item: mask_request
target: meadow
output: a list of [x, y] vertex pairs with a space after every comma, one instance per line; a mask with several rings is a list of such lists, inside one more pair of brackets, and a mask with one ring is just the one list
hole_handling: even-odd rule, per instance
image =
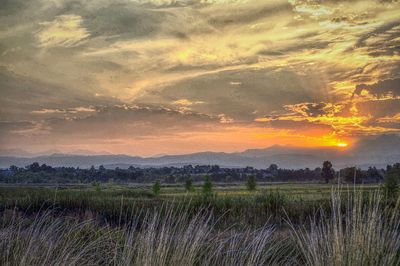
[[200, 265], [400, 265], [399, 207], [396, 200], [384, 198], [379, 185], [338, 186], [333, 184], [303, 183], [259, 183], [255, 191], [248, 191], [242, 183], [231, 184], [214, 184], [212, 195], [203, 195], [201, 184], [194, 184], [194, 191], [186, 193], [183, 184], [162, 185], [158, 196], [153, 193], [151, 184], [135, 184], [121, 185], [115, 184], [40, 186], [4, 186], [0, 188], [1, 225], [0, 264], [5, 265]]

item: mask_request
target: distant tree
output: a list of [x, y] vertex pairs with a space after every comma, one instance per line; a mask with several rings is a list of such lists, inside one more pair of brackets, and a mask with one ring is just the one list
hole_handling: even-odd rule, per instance
[[256, 180], [254, 175], [250, 175], [247, 177], [246, 186], [249, 191], [254, 191], [256, 188]]
[[389, 198], [394, 199], [392, 198], [397, 198], [399, 188], [400, 170], [400, 165], [396, 163], [393, 167], [388, 165], [386, 175], [383, 187], [383, 191], [384, 191], [386, 197]]
[[29, 165], [25, 168], [28, 168], [26, 169], [32, 172], [37, 172], [41, 170], [40, 166], [38, 162], [36, 162], [32, 163], [31, 165]]
[[276, 164], [271, 164], [268, 168], [269, 171], [274, 172], [272, 171], [277, 171], [278, 169], [278, 165]]
[[190, 178], [188, 178], [185, 182], [185, 190], [188, 192], [192, 192], [194, 190], [193, 183], [192, 179]]
[[165, 182], [168, 183], [175, 183], [176, 182], [175, 177], [175, 176], [171, 174], [166, 177], [165, 178]]
[[351, 183], [360, 183], [364, 178], [366, 174], [359, 168], [353, 167], [348, 167], [341, 170], [340, 169], [341, 176], [346, 182]]
[[12, 173], [14, 174], [18, 172], [19, 168], [17, 166], [13, 165], [12, 164], [9, 168]]
[[366, 174], [367, 174], [367, 177], [371, 179], [375, 179], [376, 181], [380, 181], [382, 180], [382, 176], [376, 167], [375, 166], [373, 167], [369, 167]]
[[155, 183], [154, 183], [152, 188], [154, 195], [158, 196], [160, 194], [161, 188], [161, 184], [159, 180], [156, 180]]
[[268, 170], [272, 175], [273, 176], [275, 177], [278, 176], [278, 172], [279, 168], [277, 164], [271, 164], [268, 168]]
[[207, 175], [204, 177], [204, 181], [202, 190], [204, 195], [208, 195], [212, 194], [212, 183], [209, 175]]
[[217, 165], [212, 165], [210, 171], [212, 173], [218, 173], [220, 171], [220, 167]]
[[332, 163], [329, 161], [324, 161], [321, 173], [322, 178], [324, 179], [326, 183], [330, 183], [328, 182], [333, 179], [335, 173], [333, 168], [332, 167]]

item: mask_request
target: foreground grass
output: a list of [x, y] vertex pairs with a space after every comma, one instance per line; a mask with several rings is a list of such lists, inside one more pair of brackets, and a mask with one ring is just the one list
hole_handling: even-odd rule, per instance
[[[136, 205], [129, 213], [123, 210], [123, 203], [115, 207], [120, 214], [114, 223], [100, 222], [91, 215], [82, 217], [73, 212], [60, 213], [59, 209], [37, 211], [33, 214], [12, 209], [3, 210], [0, 231], [0, 265], [7, 265], [251, 265], [400, 265], [400, 229], [399, 204], [382, 198], [378, 192], [365, 194], [357, 192], [345, 194], [334, 192], [328, 202], [309, 212], [303, 213], [304, 219], [294, 221], [286, 209], [285, 197], [272, 194], [259, 195], [253, 202], [263, 202], [265, 220], [263, 225], [257, 227], [256, 216], [251, 216], [250, 220], [237, 226], [234, 217], [240, 222], [244, 216], [258, 210], [243, 202], [239, 209], [236, 201], [229, 209], [227, 205], [217, 211], [218, 198], [211, 207], [212, 199], [195, 202], [183, 201], [176, 203], [164, 201], [150, 207]], [[281, 209], [280, 213], [287, 213], [286, 218], [280, 219], [286, 226], [278, 226], [275, 219], [270, 215], [274, 208]], [[305, 211], [304, 207], [295, 200], [298, 211]], [[246, 208], [252, 210], [242, 214]]]
[[239, 231], [228, 228], [224, 230], [216, 230], [212, 221], [212, 213], [200, 212], [194, 216], [188, 215], [188, 209], [183, 207], [180, 209], [167, 207], [163, 207], [162, 214], [158, 211], [143, 213], [141, 218], [131, 217], [132, 223], [121, 227], [99, 226], [94, 224], [90, 221], [77, 222], [72, 219], [53, 218], [50, 212], [39, 214], [32, 222], [13, 216], [9, 222], [4, 223], [0, 233], [0, 265], [7, 265], [250, 265], [287, 264], [289, 259], [283, 254], [284, 250], [273, 234], [274, 228], [267, 226], [254, 230], [247, 229]]

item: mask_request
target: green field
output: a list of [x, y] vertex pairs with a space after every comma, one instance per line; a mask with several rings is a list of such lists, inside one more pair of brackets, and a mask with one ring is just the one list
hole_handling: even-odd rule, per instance
[[[0, 188], [0, 200], [22, 200], [28, 197], [41, 197], [50, 200], [54, 200], [60, 195], [74, 197], [90, 198], [103, 197], [115, 199], [119, 199], [124, 198], [125, 200], [154, 198], [164, 200], [178, 200], [182, 198], [193, 198], [202, 197], [202, 184], [194, 184], [194, 192], [187, 192], [182, 184], [163, 184], [160, 193], [157, 197], [152, 193], [152, 184], [128, 184], [124, 185], [114, 184], [101, 184], [97, 187], [90, 185], [75, 184], [75, 185], [6, 185], [3, 184]], [[213, 184], [213, 195], [220, 198], [250, 198], [262, 194], [281, 194], [291, 200], [296, 200], [309, 201], [325, 199], [329, 198], [333, 191], [339, 190], [343, 194], [356, 191], [375, 191], [380, 189], [382, 185], [376, 184], [339, 185], [335, 184], [305, 183], [265, 183], [257, 184], [257, 189], [254, 191], [249, 191], [244, 184], [225, 184]]]
[[342, 185], [339, 189], [337, 185], [310, 183], [305, 184], [293, 183], [264, 183], [258, 185], [256, 191], [248, 191], [243, 184], [213, 184], [213, 193], [208, 196], [203, 196], [201, 184], [195, 184], [193, 192], [187, 193], [182, 184], [162, 185], [160, 194], [156, 196], [152, 191], [152, 184], [130, 184], [126, 185], [110, 184], [102, 184], [98, 186], [86, 185], [33, 186], [0, 186], [0, 205], [2, 209], [16, 208], [21, 211], [31, 213], [47, 208], [54, 208], [60, 211], [72, 213], [83, 213], [90, 210], [97, 219], [104, 222], [114, 222], [124, 216], [140, 211], [157, 208], [165, 204], [175, 206], [184, 205], [193, 210], [193, 212], [205, 206], [218, 215], [225, 215], [221, 222], [222, 226], [228, 224], [242, 225], [256, 227], [272, 220], [278, 224], [282, 224], [283, 220], [288, 217], [297, 222], [302, 222], [311, 214], [323, 206], [329, 205], [329, 201], [332, 193], [339, 190], [342, 195], [349, 195], [355, 191], [366, 192], [379, 191], [380, 185], [358, 185], [354, 186]]

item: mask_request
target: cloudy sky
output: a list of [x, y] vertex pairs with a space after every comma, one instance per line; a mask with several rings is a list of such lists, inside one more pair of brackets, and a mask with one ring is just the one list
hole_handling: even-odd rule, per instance
[[32, 152], [40, 152], [52, 149], [67, 152], [82, 149], [93, 151], [145, 155], [165, 153], [175, 154], [208, 150], [217, 151], [237, 151], [249, 148], [261, 148], [276, 144], [312, 147], [351, 145], [363, 138], [386, 133], [399, 134], [400, 127], [400, 3], [396, 1], [339, 1], [298, 0], [280, 1], [243, 0], [80, 0], [0, 0], [0, 149], [22, 149]]

